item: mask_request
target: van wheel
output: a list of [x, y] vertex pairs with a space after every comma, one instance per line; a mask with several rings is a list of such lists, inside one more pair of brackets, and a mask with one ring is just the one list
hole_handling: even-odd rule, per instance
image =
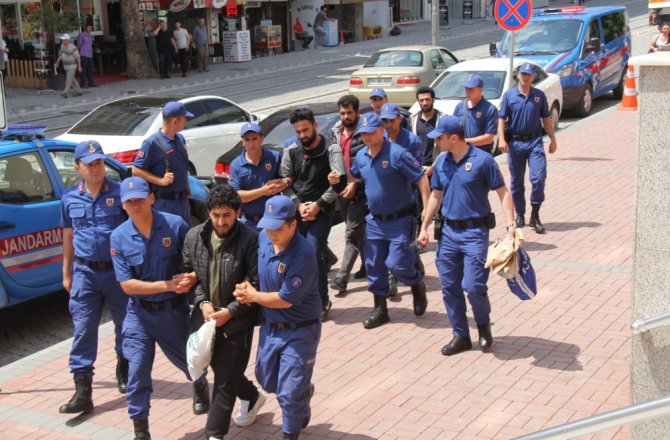
[[592, 87], [590, 83], [587, 83], [584, 88], [582, 95], [575, 112], [578, 117], [583, 118], [589, 116], [592, 110], [593, 97], [592, 92]]
[[626, 74], [629, 66], [625, 66], [621, 77], [619, 82], [616, 87], [612, 90], [614, 100], [621, 100], [623, 96], [624, 91]]
[[188, 164], [188, 174], [192, 176], [196, 176], [196, 169], [194, 165], [190, 162]]
[[553, 128], [555, 132], [557, 131], [559, 127], [560, 109], [558, 102], [554, 102], [554, 103], [551, 108], [550, 112], [550, 116], [552, 123]]

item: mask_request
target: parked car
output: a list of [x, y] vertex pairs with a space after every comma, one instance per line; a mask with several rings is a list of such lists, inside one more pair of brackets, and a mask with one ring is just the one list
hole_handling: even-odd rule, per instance
[[[436, 96], [435, 108], [444, 114], [453, 115], [456, 105], [466, 98], [463, 85], [471, 74], [476, 74], [482, 77], [484, 83], [483, 96], [499, 109], [503, 94], [508, 90], [510, 85], [509, 76], [509, 59], [495, 58], [464, 61], [451, 67], [432, 83], [431, 87], [435, 90]], [[540, 67], [536, 65], [537, 74], [533, 85], [546, 94], [552, 120], [555, 129], [557, 128], [562, 109], [562, 102], [563, 96], [560, 78], [556, 75], [547, 73]], [[519, 67], [529, 61], [521, 58], [514, 58], [514, 68], [512, 84], [516, 83]], [[410, 113], [413, 114], [420, 111], [420, 104], [416, 103], [410, 109]]]
[[[81, 179], [75, 170], [74, 151], [76, 144], [62, 140], [44, 139], [26, 131], [14, 129], [10, 127], [0, 138], [0, 309], [9, 306], [62, 289], [62, 230], [59, 226], [60, 216], [60, 200], [65, 191]], [[190, 183], [193, 198], [191, 204], [194, 221], [203, 221], [207, 215], [206, 204], [207, 190], [201, 181], [191, 176]], [[107, 177], [118, 182], [129, 175], [129, 168], [109, 157], [105, 162]]]
[[404, 107], [410, 107], [416, 100], [416, 91], [419, 87], [429, 85], [445, 70], [459, 62], [457, 58], [445, 48], [436, 46], [416, 45], [396, 47], [382, 50], [373, 54], [363, 68], [352, 73], [350, 80], [349, 93], [355, 95], [363, 102], [368, 102], [370, 91], [375, 88], [384, 88], [390, 101]]
[[141, 95], [111, 101], [96, 108], [57, 139], [78, 142], [91, 139], [95, 139], [102, 145], [104, 152], [124, 164], [131, 165], [144, 139], [157, 131], [162, 125], [161, 109], [168, 101], [178, 101], [183, 103], [189, 112], [193, 113], [194, 117], [189, 119], [182, 133], [185, 137], [190, 161], [190, 172], [193, 176], [210, 170], [212, 162], [221, 151], [226, 151], [238, 142], [241, 125], [250, 121], [259, 122], [260, 116], [251, 113], [229, 100], [218, 96], [188, 96], [180, 95], [158, 96], [145, 96]]

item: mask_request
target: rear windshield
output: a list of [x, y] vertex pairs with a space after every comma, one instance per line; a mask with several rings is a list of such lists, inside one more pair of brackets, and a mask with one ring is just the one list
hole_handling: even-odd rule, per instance
[[463, 85], [472, 73], [481, 76], [484, 82], [482, 94], [487, 100], [495, 99], [499, 99], [502, 93], [506, 72], [502, 71], [451, 71], [442, 76], [438, 83], [433, 85], [437, 99], [463, 99], [466, 97]]
[[[531, 21], [523, 29], [516, 31], [515, 42], [515, 55], [527, 56], [531, 55], [552, 54], [562, 53], [571, 50], [577, 46], [583, 22], [579, 20], [546, 20], [542, 21]], [[501, 44], [499, 51], [503, 56], [509, 56], [511, 45], [511, 35], [508, 31], [505, 35]]]
[[423, 55], [420, 51], [408, 50], [396, 50], [394, 51], [383, 51], [375, 53], [368, 61], [365, 65], [366, 68], [373, 67], [415, 67], [422, 66], [423, 62]]
[[132, 102], [125, 102], [121, 104], [108, 104], [98, 109], [91, 113], [69, 130], [68, 133], [73, 134], [108, 135], [127, 136], [142, 136], [146, 135], [150, 127], [159, 115], [161, 111], [161, 107], [145, 107]]
[[[295, 129], [288, 119], [284, 119], [283, 121], [275, 125], [267, 134], [264, 138], [263, 145], [283, 145], [286, 140], [296, 135]], [[324, 133], [324, 129], [331, 127], [339, 120], [339, 113], [326, 113], [328, 114], [315, 115], [315, 120], [318, 125], [319, 131], [320, 132]], [[267, 121], [267, 119], [261, 122], [261, 126], [264, 132], [267, 130], [263, 126], [263, 122]]]

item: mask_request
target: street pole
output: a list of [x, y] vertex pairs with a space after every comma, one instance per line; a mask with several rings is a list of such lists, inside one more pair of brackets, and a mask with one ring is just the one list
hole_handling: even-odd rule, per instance
[[439, 0], [432, 0], [432, 11], [431, 15], [432, 33], [432, 46], [439, 46]]
[[511, 89], [514, 83], [513, 76], [514, 67], [513, 69], [514, 62], [515, 42], [515, 37], [516, 31], [512, 31], [511, 34], [511, 42], [510, 57], [509, 76], [508, 80], [509, 86]]

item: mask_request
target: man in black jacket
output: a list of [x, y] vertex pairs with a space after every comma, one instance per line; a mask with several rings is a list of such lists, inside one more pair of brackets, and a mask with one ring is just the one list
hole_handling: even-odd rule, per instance
[[227, 434], [236, 397], [240, 398], [240, 413], [236, 419], [236, 426], [246, 426], [251, 425], [267, 398], [244, 375], [250, 356], [254, 326], [259, 320], [259, 310], [257, 305], [242, 305], [234, 298], [235, 285], [248, 280], [254, 287], [259, 288], [257, 264], [258, 234], [239, 222], [241, 200], [235, 190], [227, 184], [214, 187], [208, 197], [209, 220], [193, 228], [187, 234], [183, 249], [183, 260], [187, 271], [195, 271], [198, 279], [195, 289], [194, 313], [201, 311], [204, 320], [215, 319], [217, 328], [211, 365], [214, 371], [214, 388], [205, 431], [207, 438], [222, 439]]

